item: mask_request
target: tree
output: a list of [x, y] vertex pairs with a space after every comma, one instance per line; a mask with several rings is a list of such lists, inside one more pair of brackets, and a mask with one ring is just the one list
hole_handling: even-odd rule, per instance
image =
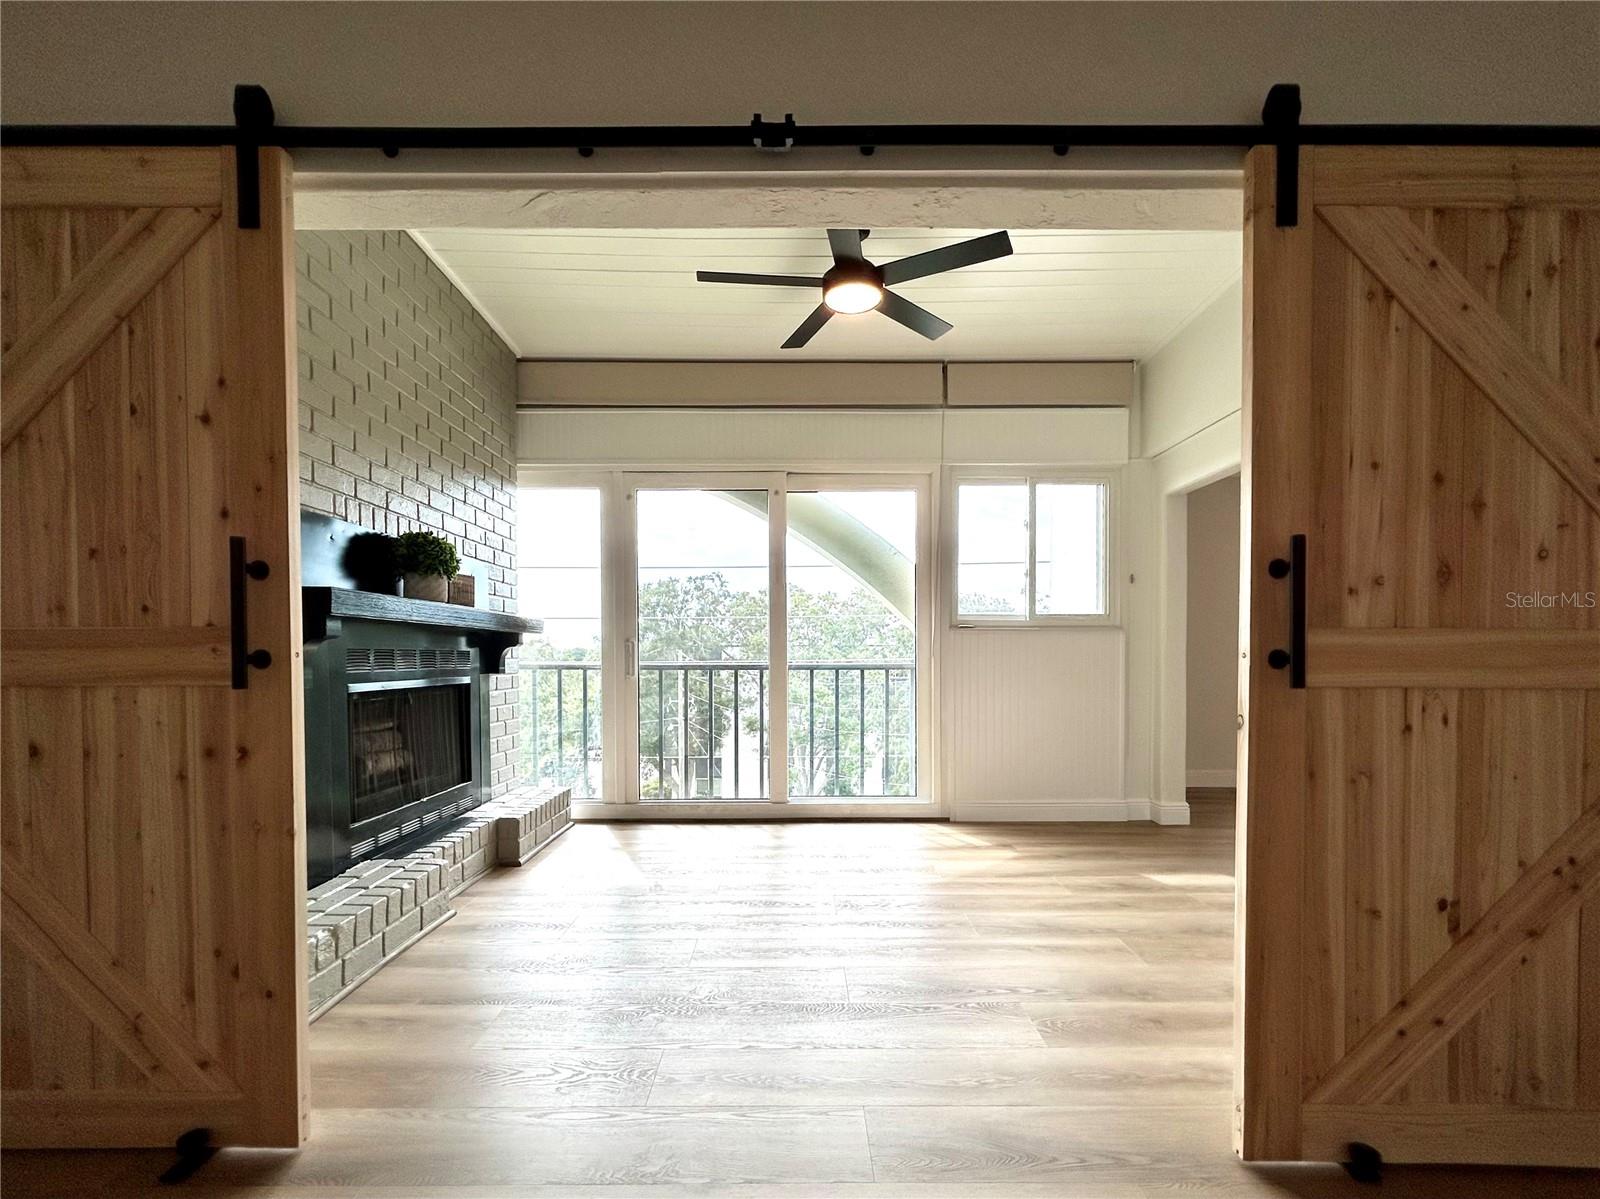
[[[640, 745], [641, 788], [648, 798], [731, 795], [733, 763], [740, 764], [739, 793], [754, 797], [766, 732], [767, 597], [764, 590], [735, 590], [720, 572], [648, 581], [639, 589]], [[818, 795], [911, 794], [915, 786], [915, 649], [912, 629], [880, 597], [861, 585], [838, 592], [789, 589], [789, 739], [791, 791]], [[573, 783], [587, 795], [599, 789], [599, 642], [559, 652], [542, 637], [519, 651], [524, 662], [548, 664], [523, 673], [522, 736], [533, 774]], [[582, 705], [581, 670], [589, 673], [587, 720]]]

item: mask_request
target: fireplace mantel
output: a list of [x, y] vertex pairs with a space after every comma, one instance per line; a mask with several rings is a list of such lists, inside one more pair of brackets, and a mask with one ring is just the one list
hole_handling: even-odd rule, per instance
[[421, 626], [466, 636], [469, 643], [480, 649], [485, 673], [506, 673], [505, 656], [520, 644], [523, 634], [541, 632], [543, 621], [459, 605], [328, 586], [302, 587], [304, 641], [319, 642], [341, 636], [342, 622], [352, 620]]

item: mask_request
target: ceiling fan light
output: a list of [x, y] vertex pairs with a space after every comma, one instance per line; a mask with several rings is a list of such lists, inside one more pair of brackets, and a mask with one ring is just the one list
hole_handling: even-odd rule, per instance
[[830, 284], [824, 289], [823, 301], [831, 311], [841, 314], [860, 314], [874, 309], [882, 302], [884, 292], [881, 286], [874, 282], [860, 279], [849, 279]]

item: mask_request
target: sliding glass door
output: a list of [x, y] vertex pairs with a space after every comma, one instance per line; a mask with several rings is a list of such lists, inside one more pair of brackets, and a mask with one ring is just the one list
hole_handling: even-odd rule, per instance
[[918, 492], [912, 488], [818, 483], [790, 479], [787, 497], [786, 581], [787, 588], [789, 796], [796, 798], [913, 798], [918, 794], [917, 711], [918, 647]]
[[924, 476], [609, 472], [580, 479], [534, 480], [524, 489], [520, 608], [547, 621], [537, 652], [523, 647], [524, 761], [535, 778], [573, 785], [575, 797], [610, 805], [658, 804], [685, 815], [750, 814], [764, 804], [824, 805], [840, 814], [927, 802], [930, 692], [926, 659], [930, 637], [929, 494]]
[[627, 648], [637, 692], [638, 797], [643, 800], [758, 801], [768, 796], [768, 696], [770, 669], [771, 577], [768, 488], [735, 484], [728, 486], [642, 486], [631, 491], [636, 533], [636, 635]]
[[604, 767], [603, 603], [602, 572], [604, 488], [597, 485], [555, 485], [521, 488], [518, 509], [518, 611], [543, 620], [544, 630], [519, 648], [519, 775], [537, 784], [570, 787], [575, 799], [595, 799], [601, 796]]

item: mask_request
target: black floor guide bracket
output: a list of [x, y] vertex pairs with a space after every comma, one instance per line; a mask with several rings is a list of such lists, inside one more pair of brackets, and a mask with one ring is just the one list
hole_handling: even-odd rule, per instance
[[175, 1144], [178, 1160], [158, 1178], [163, 1185], [175, 1185], [185, 1182], [207, 1163], [217, 1153], [217, 1147], [211, 1144], [211, 1130], [204, 1128], [196, 1128], [181, 1134]]
[[1382, 1180], [1383, 1159], [1381, 1153], [1372, 1145], [1362, 1142], [1352, 1142], [1347, 1145], [1347, 1160], [1341, 1164], [1351, 1179], [1359, 1183], [1374, 1185], [1380, 1184]]

